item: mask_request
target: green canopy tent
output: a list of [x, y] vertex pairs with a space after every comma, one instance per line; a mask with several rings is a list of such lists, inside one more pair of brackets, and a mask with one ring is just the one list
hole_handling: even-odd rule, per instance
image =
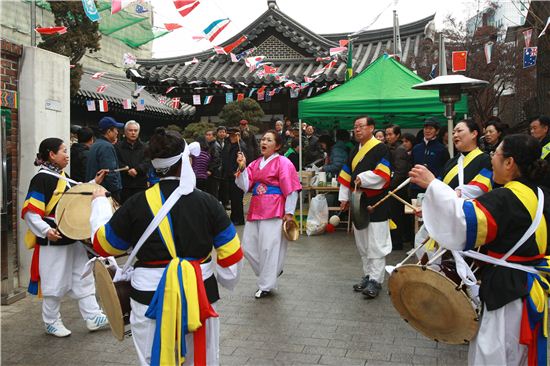
[[[443, 125], [447, 124], [444, 114], [444, 104], [439, 101], [438, 91], [428, 90], [414, 90], [411, 86], [424, 82], [423, 79], [394, 59], [383, 54], [362, 72], [346, 83], [332, 90], [313, 98], [300, 101], [298, 107], [298, 115], [301, 121], [318, 127], [351, 129], [355, 117], [366, 114], [376, 119], [378, 128], [391, 123], [399, 125], [403, 128], [421, 128], [425, 119], [429, 117], [436, 117]], [[455, 106], [456, 115], [461, 116], [467, 112], [467, 99], [464, 95]]]

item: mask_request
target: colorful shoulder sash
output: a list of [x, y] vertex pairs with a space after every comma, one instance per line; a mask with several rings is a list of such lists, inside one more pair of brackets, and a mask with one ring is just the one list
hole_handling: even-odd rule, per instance
[[[483, 153], [479, 148], [476, 148], [465, 156], [463, 164], [463, 169], [467, 169], [466, 168], [474, 159], [480, 155], [484, 154]], [[458, 164], [456, 164], [445, 176], [443, 180], [444, 183], [448, 185], [455, 178], [458, 173]]]
[[381, 143], [381, 141], [377, 140], [377, 139], [373, 137], [363, 145], [359, 150], [353, 159], [352, 162], [351, 170], [354, 171], [357, 165], [362, 161], [365, 156], [372, 148]]
[[[208, 317], [218, 317], [207, 298], [200, 266], [200, 259], [186, 259], [178, 258], [175, 245], [173, 227], [170, 213], [168, 213], [159, 224], [158, 231], [172, 258], [165, 270], [149, 307], [145, 315], [152, 319], [156, 319], [156, 326], [151, 357], [151, 365], [169, 365], [174, 364], [174, 356], [177, 360], [177, 365], [181, 365], [185, 360], [186, 353], [185, 334], [194, 333], [194, 356], [196, 365], [206, 365], [206, 333], [203, 325]], [[160, 189], [160, 185], [156, 184], [146, 191], [146, 200], [154, 216], [159, 212], [165, 200]]]
[[541, 159], [545, 159], [550, 153], [550, 142], [547, 143], [547, 144], [542, 147]]

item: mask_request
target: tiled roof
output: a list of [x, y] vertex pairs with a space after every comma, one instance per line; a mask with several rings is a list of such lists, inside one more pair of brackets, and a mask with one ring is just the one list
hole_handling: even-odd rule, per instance
[[[232, 52], [237, 53], [252, 47], [258, 48], [253, 55], [265, 55], [265, 62], [272, 62], [279, 72], [291, 80], [302, 83], [305, 76], [310, 76], [324, 64], [315, 60], [329, 55], [329, 48], [338, 47], [338, 40], [347, 38], [348, 33], [319, 35], [309, 30], [286, 15], [275, 6], [270, 8], [242, 31], [221, 45], [222, 47], [232, 43], [244, 34], [249, 39]], [[244, 59], [234, 64], [228, 55], [215, 55], [213, 50], [183, 56], [159, 59], [138, 60], [138, 71], [148, 84], [185, 86], [192, 81], [198, 81], [209, 87], [215, 81], [221, 81], [230, 84], [235, 84], [239, 82], [269, 85], [280, 84], [273, 76], [259, 77], [244, 64]], [[389, 28], [367, 31], [356, 36], [353, 45], [353, 65], [354, 73], [360, 73], [373, 61], [385, 52], [391, 52], [393, 45], [393, 28]], [[433, 15], [418, 21], [401, 26], [400, 31], [403, 54], [401, 60], [404, 62], [420, 54], [425, 27], [434, 19]], [[327, 70], [317, 79], [315, 83], [332, 83], [341, 82], [345, 79], [346, 61], [347, 55], [343, 54], [339, 59], [335, 67]], [[184, 65], [194, 58], [198, 58], [199, 63]], [[132, 75], [128, 75], [136, 80]]]
[[[132, 106], [135, 111], [137, 99], [145, 99], [145, 113], [162, 114], [177, 117], [184, 117], [193, 115], [197, 109], [193, 106], [181, 102], [181, 109], [175, 109], [163, 104], [159, 103], [156, 97], [145, 89], [141, 91], [138, 98], [131, 98], [136, 88], [135, 83], [123, 77], [110, 74], [105, 74], [98, 79], [91, 78], [95, 71], [88, 70], [84, 70], [77, 95], [76, 101], [85, 103], [85, 100], [91, 99], [98, 100], [107, 100], [109, 104], [122, 108], [123, 99], [132, 99]], [[98, 93], [96, 89], [103, 84], [108, 85], [103, 93]]]

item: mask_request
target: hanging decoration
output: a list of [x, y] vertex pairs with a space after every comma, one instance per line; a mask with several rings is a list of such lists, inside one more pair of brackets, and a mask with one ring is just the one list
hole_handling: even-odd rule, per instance
[[213, 98], [213, 95], [207, 95], [209, 96], [205, 96], [204, 101], [204, 103], [202, 104], [206, 105], [210, 104]]
[[347, 51], [347, 47], [337, 47], [335, 48], [330, 48], [329, 51], [330, 56], [333, 56], [338, 55], [346, 51]]
[[134, 1], [132, 0], [111, 0], [111, 14], [115, 14], [127, 7]]
[[99, 107], [99, 111], [102, 112], [108, 112], [108, 102], [105, 100], [100, 100], [98, 101]]
[[431, 68], [430, 75], [429, 73], [430, 78], [434, 79], [437, 75], [436, 73], [437, 65], [438, 64], [434, 63]]
[[68, 29], [64, 26], [60, 26], [58, 27], [41, 27], [35, 28], [35, 31], [42, 35], [52, 35], [56, 34], [60, 35], [66, 33]]
[[235, 41], [228, 45], [224, 47], [224, 50], [226, 53], [227, 54], [234, 50], [237, 47], [247, 40], [247, 36], [243, 35]]
[[195, 94], [194, 96], [193, 94], [193, 105], [200, 105], [201, 103], [201, 96], [199, 94]]
[[339, 46], [342, 47], [346, 47], [348, 45], [349, 41], [348, 39], [342, 39], [344, 40], [339, 40]]
[[529, 29], [527, 29], [522, 32], [524, 37], [525, 47], [530, 47], [530, 44], [532, 36], [533, 29], [531, 28]]
[[524, 48], [523, 59], [523, 68], [527, 68], [533, 66], [537, 65], [536, 64], [538, 49], [537, 47], [526, 47]]
[[244, 93], [238, 93], [237, 96], [237, 101], [240, 102], [244, 100]]
[[190, 61], [188, 61], [184, 62], [184, 65], [187, 65], [199, 63], [199, 60], [195, 57]]
[[145, 99], [141, 98], [137, 100], [136, 106], [136, 110], [139, 111], [144, 111], [145, 109]]
[[96, 111], [96, 109], [95, 100], [87, 100], [86, 102], [87, 110], [90, 111]]
[[99, 93], [104, 93], [108, 86], [107, 84], [103, 84], [99, 85], [96, 89], [96, 92]]
[[231, 21], [228, 17], [223, 19], [219, 19], [214, 21], [208, 26], [203, 30], [203, 32], [208, 40], [211, 42], [228, 26]]
[[452, 72], [466, 71], [467, 60], [467, 56], [468, 52], [466, 51], [458, 51], [456, 52], [452, 52]]
[[149, 11], [143, 4], [136, 4], [135, 11], [138, 14], [143, 14]]
[[215, 52], [215, 53], [221, 55], [225, 55], [227, 54], [223, 47], [219, 46], [215, 46], [213, 47]]
[[168, 88], [165, 92], [165, 94], [168, 94], [169, 93], [176, 88], [178, 87], [176, 86], [172, 86]]
[[231, 92], [227, 93], [225, 95], [226, 104], [234, 102], [233, 101], [233, 93]]
[[164, 26], [167, 31], [171, 32], [177, 29], [182, 28], [182, 25], [181, 25], [177, 23], [164, 23]]
[[127, 110], [132, 109], [132, 106], [131, 99], [123, 99], [122, 105], [123, 107], [123, 109]]
[[107, 73], [105, 72], [98, 72], [94, 73], [91, 77], [91, 79], [99, 79]]
[[94, 0], [82, 0], [83, 8], [87, 17], [93, 22], [99, 21], [101, 18], [99, 13], [96, 7]]
[[135, 66], [137, 62], [137, 57], [130, 53], [124, 53], [123, 56], [123, 65], [126, 66], [131, 66], [129, 67]]
[[492, 49], [494, 44], [491, 40], [490, 42], [485, 43], [484, 47], [484, 51], [487, 64], [491, 63], [492, 53]]
[[187, 15], [199, 5], [201, 3], [197, 0], [174, 0], [174, 4], [177, 10], [183, 18]]

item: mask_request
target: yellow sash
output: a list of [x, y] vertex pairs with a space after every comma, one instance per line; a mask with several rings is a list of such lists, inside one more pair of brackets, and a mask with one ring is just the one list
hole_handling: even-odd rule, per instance
[[373, 137], [371, 137], [371, 138], [368, 142], [363, 145], [355, 156], [352, 161], [352, 171], [354, 171], [356, 167], [362, 160], [367, 153], [376, 145], [381, 143], [380, 141]]
[[[533, 221], [536, 213], [538, 200], [536, 194], [527, 186], [517, 181], [511, 181], [504, 186], [512, 191], [528, 211]], [[547, 237], [547, 225], [545, 217], [543, 215], [539, 224], [535, 232], [535, 239], [540, 253], [546, 253]]]
[[[60, 194], [52, 194], [52, 196], [47, 204], [45, 209], [44, 216], [48, 216], [52, 211], [59, 201], [62, 195]], [[28, 249], [33, 249], [36, 244], [36, 237], [29, 228], [27, 230], [24, 239], [25, 244]], [[59, 178], [57, 184], [56, 188], [53, 192], [64, 192], [67, 183], [65, 179]], [[65, 176], [65, 172], [61, 172], [61, 176]]]
[[550, 142], [543, 146], [542, 149], [541, 159], [545, 159], [550, 153]]
[[[468, 165], [471, 162], [478, 156], [484, 153], [478, 148], [476, 148], [465, 156], [463, 163], [463, 168], [465, 169]], [[445, 176], [443, 180], [444, 183], [448, 185], [454, 178], [458, 173], [458, 164], [456, 164]], [[469, 182], [464, 182], [467, 183]]]

